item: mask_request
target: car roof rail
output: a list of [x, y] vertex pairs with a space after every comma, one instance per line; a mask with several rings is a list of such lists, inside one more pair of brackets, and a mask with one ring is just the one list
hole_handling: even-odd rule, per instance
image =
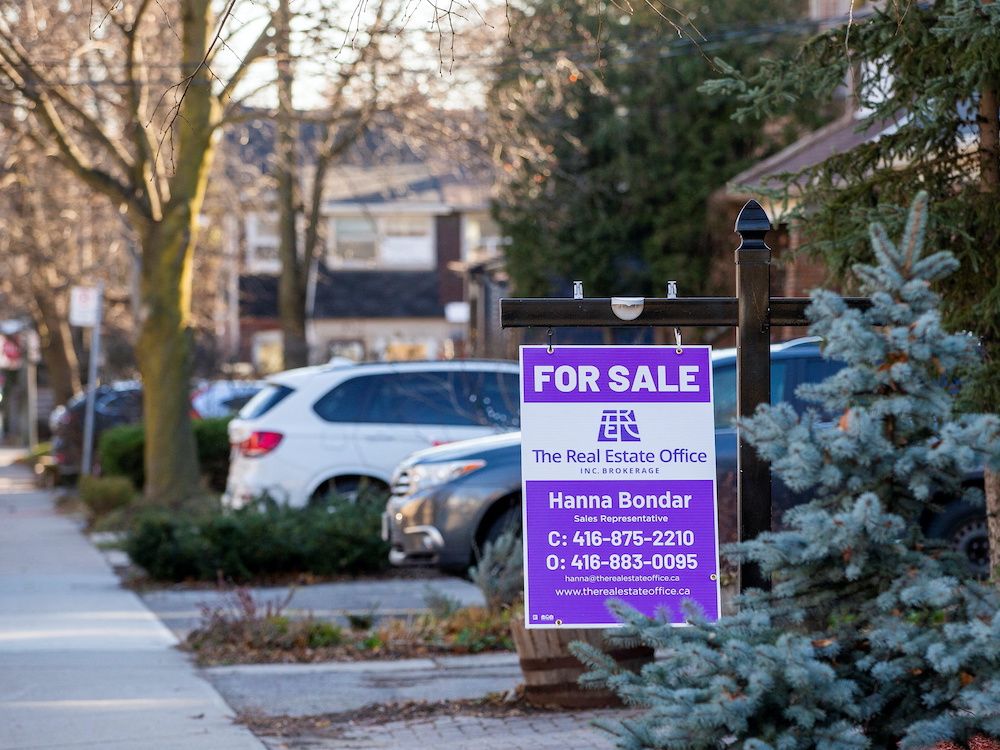
[[773, 349], [782, 351], [784, 350], [809, 345], [820, 345], [823, 341], [822, 337], [818, 336], [806, 336], [793, 339], [774, 345]]

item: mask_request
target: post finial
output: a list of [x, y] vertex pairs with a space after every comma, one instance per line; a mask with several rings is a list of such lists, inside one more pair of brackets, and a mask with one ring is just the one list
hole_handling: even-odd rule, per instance
[[772, 229], [770, 220], [766, 212], [756, 200], [751, 199], [742, 208], [736, 220], [735, 231], [744, 237], [756, 235], [762, 238], [763, 234]]

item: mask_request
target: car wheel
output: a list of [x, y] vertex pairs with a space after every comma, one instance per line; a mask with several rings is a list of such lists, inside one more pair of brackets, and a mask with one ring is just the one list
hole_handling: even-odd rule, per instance
[[511, 507], [505, 511], [495, 519], [483, 538], [483, 548], [489, 543], [495, 542], [502, 534], [511, 529], [515, 529], [520, 533], [522, 516], [520, 507]]
[[958, 501], [951, 503], [939, 514], [933, 518], [928, 528], [928, 536], [946, 541], [951, 549], [962, 555], [968, 562], [971, 570], [976, 577], [985, 578], [989, 575], [989, 549], [987, 523], [982, 508]]
[[341, 477], [324, 481], [317, 488], [310, 499], [310, 505], [320, 505], [328, 503], [332, 497], [342, 498], [353, 504], [359, 501], [368, 502], [384, 503], [385, 499], [384, 495], [388, 492], [388, 487], [383, 482], [369, 477]]

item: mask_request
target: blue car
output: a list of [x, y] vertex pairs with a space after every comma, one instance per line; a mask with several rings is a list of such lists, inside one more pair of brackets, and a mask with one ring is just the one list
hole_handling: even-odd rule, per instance
[[[519, 431], [430, 448], [413, 454], [396, 469], [383, 522], [383, 536], [391, 545], [390, 562], [396, 566], [429, 565], [451, 572], [464, 572], [475, 561], [478, 550], [521, 518], [521, 444]], [[736, 430], [736, 353], [734, 349], [713, 352], [719, 528], [721, 542], [736, 541], [738, 529], [736, 494], [737, 451]], [[820, 381], [840, 370], [842, 364], [821, 358], [818, 339], [806, 338], [771, 346], [771, 402], [787, 401], [800, 411], [808, 406], [794, 394], [800, 384]], [[927, 536], [948, 540], [952, 547], [966, 556], [975, 573], [985, 575], [988, 570], [988, 544], [984, 509], [953, 500], [939, 514], [928, 513], [922, 523]], [[791, 491], [778, 479], [772, 487], [772, 516], [777, 524], [787, 509], [808, 499]], [[968, 475], [966, 484], [982, 487], [982, 472]]]

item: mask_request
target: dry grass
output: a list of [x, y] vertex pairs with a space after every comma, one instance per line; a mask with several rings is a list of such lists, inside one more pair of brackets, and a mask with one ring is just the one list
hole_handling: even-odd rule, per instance
[[461, 654], [513, 650], [510, 628], [510, 611], [492, 613], [481, 607], [449, 608], [406, 619], [389, 619], [374, 623], [375, 618], [353, 618], [356, 627], [344, 627], [312, 617], [294, 618], [285, 613], [293, 592], [282, 601], [258, 602], [245, 587], [232, 592], [223, 606], [202, 607], [202, 623], [186, 639], [184, 647], [193, 653], [200, 665], [247, 663], [281, 663], [411, 658], [437, 654]]

